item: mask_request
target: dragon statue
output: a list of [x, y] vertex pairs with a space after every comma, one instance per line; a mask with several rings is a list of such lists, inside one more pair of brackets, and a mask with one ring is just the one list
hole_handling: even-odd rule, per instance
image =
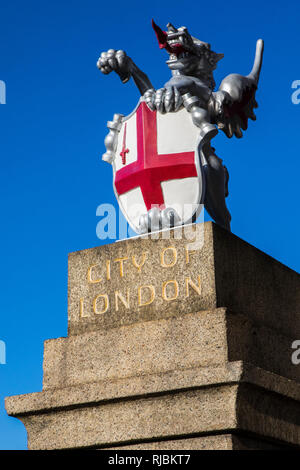
[[233, 135], [240, 139], [243, 135], [242, 130], [246, 130], [248, 126], [248, 118], [255, 120], [254, 108], [258, 107], [255, 97], [262, 63], [264, 43], [260, 38], [257, 42], [255, 59], [252, 70], [249, 75], [231, 74], [224, 78], [220, 85], [218, 91], [214, 91], [215, 87], [213, 72], [223, 55], [213, 52], [210, 45], [190, 35], [186, 27], [175, 28], [170, 22], [167, 26], [167, 31], [163, 31], [152, 19], [152, 23], [160, 48], [166, 50], [169, 55], [167, 64], [173, 76], [162, 88], [155, 90], [146, 74], [139, 69], [130, 57], [122, 50], [111, 49], [102, 53], [97, 63], [98, 67], [103, 74], [108, 74], [113, 71], [117, 73], [124, 84], [132, 77], [149, 109], [163, 114], [176, 112], [184, 107], [191, 114], [193, 123], [199, 130], [202, 150], [201, 155], [203, 169], [205, 177], [205, 193], [203, 201], [205, 208], [214, 220], [229, 231], [231, 218], [224, 199], [228, 196], [228, 184], [229, 174], [221, 159], [215, 154], [215, 150], [211, 145], [211, 141], [221, 129], [230, 139]]

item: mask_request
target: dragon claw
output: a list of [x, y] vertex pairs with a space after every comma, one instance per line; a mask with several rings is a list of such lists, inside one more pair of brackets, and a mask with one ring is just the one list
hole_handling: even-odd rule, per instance
[[147, 105], [152, 112], [156, 110], [163, 114], [170, 112], [175, 112], [179, 110], [183, 103], [183, 100], [178, 90], [174, 87], [165, 87], [167, 88], [162, 88], [155, 91], [154, 89], [150, 89], [145, 92], [143, 96], [145, 101]]
[[154, 102], [155, 98], [155, 91], [154, 89], [150, 89], [146, 91], [144, 95], [144, 99], [148, 107], [151, 111], [153, 111], [155, 110], [155, 106]]

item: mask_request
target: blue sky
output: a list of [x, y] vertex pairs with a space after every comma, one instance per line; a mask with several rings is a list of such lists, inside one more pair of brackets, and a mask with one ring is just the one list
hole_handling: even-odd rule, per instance
[[299, 21], [300, 5], [298, 1], [272, 2], [215, 1], [211, 2], [154, 1], [145, 3], [134, 1], [101, 2], [92, 0], [14, 1], [0, 3], [0, 79], [7, 84], [7, 105], [0, 105], [0, 135], [1, 267], [0, 271], [1, 301], [0, 340], [6, 341], [7, 365], [0, 365], [0, 449], [26, 449], [26, 431], [21, 422], [6, 415], [4, 408], [4, 396], [41, 391], [43, 344], [44, 339], [67, 336], [67, 253], [101, 244], [96, 235], [96, 207], [102, 203], [115, 203], [111, 182], [111, 167], [101, 161], [107, 121], [117, 112], [128, 114], [136, 105], [138, 93], [133, 83], [122, 85], [118, 76], [102, 76], [95, 66], [100, 52], [112, 48], [123, 48], [150, 77], [155, 87], [160, 88], [168, 80], [169, 72], [165, 64], [166, 52], [159, 50], [151, 25], [152, 16], [163, 28], [169, 20], [176, 26], [186, 25], [193, 36], [211, 43], [213, 50], [226, 54], [215, 74], [217, 84], [229, 73], [249, 73], [253, 62], [256, 40], [261, 37], [265, 40], [265, 56], [257, 98], [259, 105], [256, 123], [251, 122], [243, 140], [230, 140], [219, 134], [214, 141], [218, 156], [223, 158], [230, 172], [230, 193], [228, 203], [232, 216], [232, 232], [296, 270], [300, 270], [298, 205], [299, 200], [300, 146], [299, 133], [300, 105], [291, 104], [292, 82], [300, 79], [299, 54]]

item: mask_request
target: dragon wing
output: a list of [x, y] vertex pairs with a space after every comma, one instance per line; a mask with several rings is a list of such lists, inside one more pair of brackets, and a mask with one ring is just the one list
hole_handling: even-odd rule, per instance
[[255, 97], [262, 63], [264, 45], [263, 40], [259, 39], [256, 45], [256, 52], [254, 64], [251, 72], [248, 76], [244, 76], [237, 74], [231, 74], [224, 78], [217, 92], [213, 94], [212, 115], [214, 123], [230, 138], [234, 135], [240, 139], [243, 135], [241, 129], [246, 130], [248, 126], [248, 119], [257, 120], [253, 110], [258, 107]]

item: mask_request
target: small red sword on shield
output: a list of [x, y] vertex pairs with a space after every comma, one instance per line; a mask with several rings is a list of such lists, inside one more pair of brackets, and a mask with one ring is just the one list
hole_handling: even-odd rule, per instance
[[126, 163], [126, 155], [129, 151], [128, 147], [127, 149], [126, 146], [126, 139], [127, 123], [125, 123], [123, 138], [123, 142], [122, 151], [121, 150], [120, 155], [122, 158], [122, 164], [125, 165]]

